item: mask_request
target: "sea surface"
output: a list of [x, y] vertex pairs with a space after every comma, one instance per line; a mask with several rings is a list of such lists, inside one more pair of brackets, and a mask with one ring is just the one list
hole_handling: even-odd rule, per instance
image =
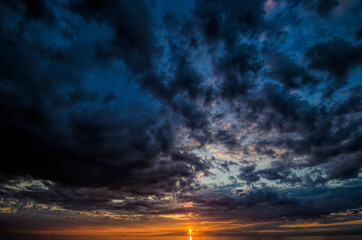
[[218, 236], [170, 236], [148, 237], [132, 237], [122, 236], [118, 237], [102, 236], [62, 236], [28, 235], [0, 235], [0, 240], [362, 240], [362, 235], [349, 235], [327, 236], [285, 236], [281, 237], [271, 236], [246, 236], [240, 237]]

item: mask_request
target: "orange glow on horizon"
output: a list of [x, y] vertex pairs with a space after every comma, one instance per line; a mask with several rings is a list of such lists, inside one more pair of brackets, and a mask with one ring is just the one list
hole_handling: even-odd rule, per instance
[[357, 220], [334, 223], [327, 223], [323, 224], [318, 222], [303, 222], [284, 224], [280, 225], [280, 229], [262, 229], [255, 231], [248, 231], [249, 228], [259, 226], [261, 227], [266, 224], [276, 223], [274, 222], [244, 223], [235, 221], [204, 221], [200, 220], [195, 217], [192, 221], [184, 221], [180, 220], [176, 221], [164, 222], [160, 225], [156, 223], [139, 223], [132, 225], [109, 225], [111, 226], [103, 225], [73, 225], [59, 226], [56, 228], [49, 228], [35, 229], [24, 231], [12, 231], [12, 233], [25, 234], [53, 235], [96, 236], [135, 236], [139, 237], [148, 236], [152, 237], [163, 236], [184, 236], [184, 239], [191, 240], [197, 239], [201, 236], [210, 236], [224, 232], [241, 232], [243, 231], [251, 233], [291, 233], [299, 231], [298, 229], [303, 228], [303, 231], [309, 231], [308, 228], [312, 231], [323, 231], [323, 227], [342, 226], [349, 225], [354, 226], [362, 224], [362, 220]]

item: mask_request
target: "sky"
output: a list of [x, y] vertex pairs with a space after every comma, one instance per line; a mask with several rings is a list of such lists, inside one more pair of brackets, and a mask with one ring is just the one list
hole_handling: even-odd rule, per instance
[[194, 235], [300, 234], [362, 234], [362, 0], [225, 0], [221, 1], [201, 0], [139, 0], [135, 1], [109, 0], [70, 1], [64, 0], [8, 1], [0, 1], [0, 133], [1, 155], [0, 180], [0, 233], [120, 235], [187, 235], [191, 229]]

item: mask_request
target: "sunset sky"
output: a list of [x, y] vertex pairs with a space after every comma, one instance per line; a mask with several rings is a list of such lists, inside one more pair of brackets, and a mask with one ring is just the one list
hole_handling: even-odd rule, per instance
[[261, 234], [362, 234], [362, 1], [358, 0], [145, 0], [101, 0], [79, 1], [55, 0], [2, 0], [0, 6], [0, 233], [16, 233], [78, 235], [223, 235], [231, 236]]

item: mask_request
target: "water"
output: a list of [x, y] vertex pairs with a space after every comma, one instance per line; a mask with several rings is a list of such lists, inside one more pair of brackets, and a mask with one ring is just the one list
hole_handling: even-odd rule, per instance
[[134, 237], [94, 236], [60, 236], [20, 235], [0, 235], [0, 240], [362, 240], [362, 235], [349, 235], [327, 236], [285, 236], [281, 237], [261, 236], [245, 236], [241, 237], [217, 236], [170, 236], [146, 237]]

